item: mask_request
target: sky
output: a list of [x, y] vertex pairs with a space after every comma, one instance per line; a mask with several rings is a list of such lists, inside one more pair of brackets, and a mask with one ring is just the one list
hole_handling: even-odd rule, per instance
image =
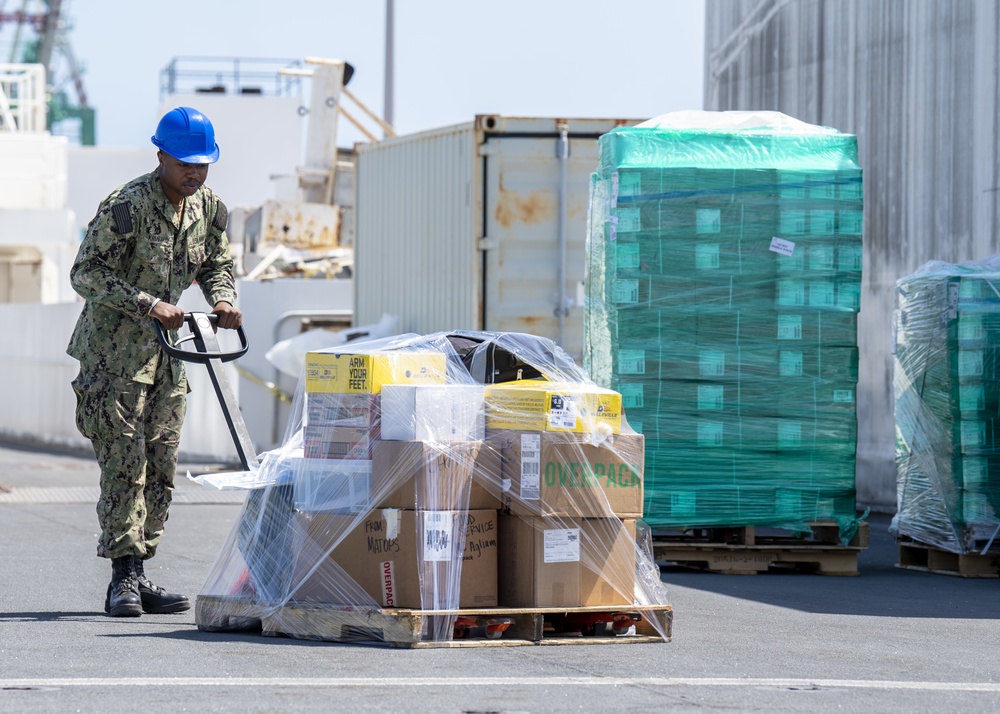
[[[503, 0], [395, 0], [395, 64], [394, 121], [398, 133], [405, 134], [468, 121], [478, 114], [494, 113], [517, 116], [649, 118], [671, 111], [701, 108], [703, 90], [704, 0]], [[84, 71], [83, 82], [89, 103], [97, 110], [97, 144], [106, 147], [147, 147], [160, 109], [160, 72], [176, 57], [248, 57], [297, 60], [313, 57], [340, 58], [354, 65], [355, 74], [347, 88], [376, 112], [383, 113], [386, 0], [174, 0], [165, 4], [142, 0], [63, 0], [72, 27], [67, 38]], [[343, 122], [337, 143], [349, 147], [361, 136]], [[10, 35], [10, 25], [0, 35], [0, 61], [7, 61]], [[0, 0], [0, 10], [18, 11], [25, 0]], [[29, 9], [41, 0], [29, 0]]]

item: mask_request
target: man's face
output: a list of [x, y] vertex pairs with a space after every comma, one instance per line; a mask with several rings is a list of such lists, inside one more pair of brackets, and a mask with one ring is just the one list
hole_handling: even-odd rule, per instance
[[160, 165], [160, 180], [167, 197], [175, 203], [179, 203], [182, 198], [193, 195], [203, 184], [207, 178], [209, 166], [208, 164], [191, 164], [182, 162], [160, 150], [157, 154]]

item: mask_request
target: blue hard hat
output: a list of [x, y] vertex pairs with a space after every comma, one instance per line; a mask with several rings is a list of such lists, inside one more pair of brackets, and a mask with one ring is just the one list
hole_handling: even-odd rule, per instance
[[214, 128], [210, 120], [202, 113], [192, 107], [178, 107], [166, 113], [161, 119], [151, 140], [156, 147], [182, 162], [194, 164], [205, 164], [217, 162], [220, 154], [219, 148], [215, 140]]

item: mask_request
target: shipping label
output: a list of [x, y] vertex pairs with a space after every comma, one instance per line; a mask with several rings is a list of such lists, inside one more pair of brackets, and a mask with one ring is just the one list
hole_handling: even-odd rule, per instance
[[453, 513], [440, 511], [426, 511], [423, 515], [423, 524], [424, 562], [448, 562], [452, 560], [454, 551]]
[[546, 563], [580, 562], [580, 535], [578, 527], [570, 529], [545, 529], [543, 539], [543, 559]]
[[556, 429], [567, 429], [571, 430], [576, 428], [579, 411], [576, 400], [573, 396], [567, 395], [551, 394], [547, 416], [549, 428]]
[[540, 460], [541, 438], [540, 434], [521, 434], [521, 490], [520, 495], [523, 500], [540, 500]]

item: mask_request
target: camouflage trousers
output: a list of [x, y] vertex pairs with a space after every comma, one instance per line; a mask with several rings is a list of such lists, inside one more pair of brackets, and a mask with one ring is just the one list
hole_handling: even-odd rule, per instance
[[97, 556], [114, 558], [131, 554], [147, 559], [153, 556], [163, 532], [172, 496], [181, 430], [186, 410], [186, 377], [178, 384], [173, 383], [168, 359], [161, 359], [152, 385], [143, 384], [117, 375], [82, 368], [72, 385], [77, 398], [76, 422], [80, 433], [92, 442], [101, 472], [101, 493], [97, 511], [101, 532], [97, 548]]

